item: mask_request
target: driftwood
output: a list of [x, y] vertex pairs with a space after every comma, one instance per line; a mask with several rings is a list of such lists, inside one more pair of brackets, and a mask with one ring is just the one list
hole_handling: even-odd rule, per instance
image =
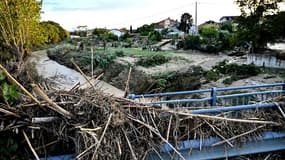
[[15, 84], [27, 95], [35, 102], [41, 107], [42, 107], [40, 102], [39, 102], [37, 98], [36, 98], [23, 86], [7, 71], [0, 63], [0, 68], [5, 74], [8, 78], [10, 80]]
[[[158, 107], [141, 104], [125, 98], [120, 98], [106, 95], [95, 86], [81, 90], [78, 86], [69, 91], [60, 91], [44, 90], [37, 85], [33, 84], [33, 91], [37, 97], [20, 94], [19, 102], [11, 105], [10, 108], [4, 105], [0, 107], [0, 133], [7, 132], [14, 133], [20, 131], [22, 140], [27, 142], [30, 154], [27, 159], [39, 158], [53, 153], [52, 147], [58, 146], [72, 146], [72, 151], [76, 153], [76, 157], [80, 160], [97, 159], [146, 159], [149, 152], [156, 153], [160, 158], [160, 144], [167, 144], [173, 151], [173, 155], [177, 156], [181, 159], [184, 159], [178, 148], [181, 141], [196, 139], [200, 138], [202, 140], [209, 137], [218, 137], [223, 140], [213, 145], [227, 145], [234, 147], [248, 140], [253, 136], [259, 136], [262, 132], [274, 129], [284, 129], [285, 120], [283, 116], [284, 111], [282, 107], [269, 109], [264, 109], [248, 111], [241, 111], [238, 117], [231, 117], [229, 113], [204, 115], [192, 114], [190, 108], [178, 109], [163, 109]], [[38, 106], [43, 106], [46, 110], [42, 110]], [[20, 91], [27, 94], [24, 90]], [[284, 101], [281, 97], [280, 101]]]
[[50, 103], [50, 107], [48, 107], [59, 113], [63, 115], [68, 118], [71, 118], [73, 115], [69, 112], [61, 107], [55, 103], [42, 91], [38, 85], [34, 84], [32, 84], [32, 86], [36, 93], [43, 98], [49, 105]]

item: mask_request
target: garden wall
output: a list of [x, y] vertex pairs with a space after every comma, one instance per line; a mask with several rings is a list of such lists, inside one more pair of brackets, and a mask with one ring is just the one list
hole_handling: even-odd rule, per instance
[[253, 64], [257, 66], [259, 66], [271, 68], [276, 68], [285, 69], [285, 60], [281, 59], [280, 59], [274, 55], [264, 54], [248, 54], [247, 57], [247, 63], [249, 64]]

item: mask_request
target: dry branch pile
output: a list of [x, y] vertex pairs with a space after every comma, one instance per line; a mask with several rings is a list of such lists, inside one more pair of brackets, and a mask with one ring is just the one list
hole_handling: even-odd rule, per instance
[[189, 114], [183, 110], [167, 110], [155, 107], [147, 106], [133, 102], [127, 99], [113, 97], [93, 88], [84, 90], [74, 89], [68, 92], [47, 90], [43, 91], [43, 89], [37, 85], [33, 85], [33, 94], [23, 90], [18, 103], [13, 106], [9, 106], [5, 104], [1, 104], [0, 109], [0, 121], [1, 125], [0, 132], [16, 132], [23, 135], [23, 139], [28, 145], [31, 158], [50, 155], [51, 146], [62, 145], [62, 143], [73, 144], [70, 146], [64, 146], [74, 151], [79, 159], [144, 159], [150, 151], [155, 151], [159, 154], [159, 144], [168, 143], [173, 147], [174, 154], [181, 154], [175, 149], [181, 141], [191, 139], [203, 139], [211, 136], [223, 139], [223, 141], [214, 145], [221, 145], [226, 144], [234, 147], [236, 144], [246, 142], [251, 135], [257, 137], [263, 131], [280, 130], [284, 129], [285, 116], [284, 118], [278, 108], [230, 113], [226, 113], [217, 115], [197, 115]]

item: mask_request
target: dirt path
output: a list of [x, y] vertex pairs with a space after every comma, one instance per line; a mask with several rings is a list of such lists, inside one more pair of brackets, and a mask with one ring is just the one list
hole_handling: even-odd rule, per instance
[[[246, 58], [242, 57], [228, 56], [224, 54], [220, 54], [220, 55], [216, 54], [212, 54], [202, 53], [198, 51], [192, 50], [194, 51], [189, 50], [191, 51], [179, 51], [175, 53], [171, 53], [172, 57], [174, 57], [170, 62], [157, 66], [147, 68], [138, 66], [138, 68], [146, 73], [151, 74], [153, 74], [161, 72], [172, 72], [179, 71], [187, 69], [191, 66], [200, 66], [206, 71], [211, 70], [213, 66], [214, 66], [219, 62], [223, 62], [221, 61], [227, 60], [235, 63], [242, 64], [246, 63]], [[132, 61], [127, 58], [123, 57], [128, 62], [132, 63]]]
[[[79, 82], [81, 84], [86, 84], [82, 86], [85, 87], [89, 87], [81, 74], [74, 70], [66, 67], [48, 58], [46, 51], [47, 50], [42, 50], [33, 53], [33, 58], [32, 56], [31, 62], [33, 62], [36, 64], [36, 68], [39, 74], [40, 75], [47, 80], [47, 82], [51, 83], [53, 88], [61, 90], [69, 90], [75, 85]], [[123, 97], [124, 93], [123, 91], [103, 81], [99, 81], [96, 86], [96, 87], [100, 88], [103, 92], [119, 97]]]

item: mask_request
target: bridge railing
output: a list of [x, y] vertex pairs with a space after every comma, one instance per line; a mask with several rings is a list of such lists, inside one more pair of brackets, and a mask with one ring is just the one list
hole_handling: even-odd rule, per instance
[[[202, 107], [209, 106], [228, 106], [247, 105], [259, 103], [263, 103], [268, 102], [281, 95], [285, 95], [285, 83], [277, 83], [273, 84], [267, 84], [248, 86], [233, 87], [219, 88], [214, 88], [198, 90], [189, 91], [171, 92], [151, 94], [144, 94], [138, 95], [132, 94], [128, 97], [133, 100], [140, 99], [149, 99], [154, 97], [155, 101], [150, 101], [144, 103], [148, 104], [157, 105], [162, 105], [164, 104], [169, 105], [173, 105], [176, 107], [195, 107], [204, 106]], [[206, 98], [192, 98], [193, 97], [198, 97], [202, 95]], [[176, 98], [181, 96], [190, 98]]]

